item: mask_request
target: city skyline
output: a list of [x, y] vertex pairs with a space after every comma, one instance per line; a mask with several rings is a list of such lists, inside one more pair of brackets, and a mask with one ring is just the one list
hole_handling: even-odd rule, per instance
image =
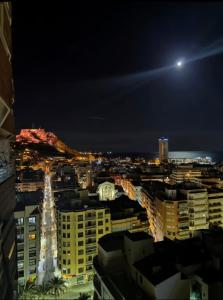
[[[214, 43], [218, 47], [222, 34], [223, 3], [196, 3], [170, 4], [134, 2], [127, 4], [122, 2], [118, 4], [113, 3], [100, 7], [96, 5], [72, 7], [66, 4], [55, 5], [53, 14], [52, 7], [46, 5], [43, 12], [40, 6], [31, 7], [21, 4], [13, 6], [13, 30], [14, 74], [16, 99], [15, 106], [17, 129], [31, 128], [33, 123], [38, 127], [54, 132], [69, 145], [79, 150], [111, 151], [118, 152], [124, 151], [151, 152], [157, 150], [157, 137], [168, 136], [171, 150], [223, 150], [220, 140], [223, 127], [220, 121], [222, 108], [221, 94], [222, 90], [221, 81], [222, 58], [220, 54], [186, 64], [180, 70], [172, 69], [158, 76], [140, 78], [142, 73], [173, 64], [182, 57], [188, 59], [200, 53]], [[131, 78], [132, 74], [136, 74], [137, 78]], [[204, 31], [206, 24], [208, 24], [208, 30]]]

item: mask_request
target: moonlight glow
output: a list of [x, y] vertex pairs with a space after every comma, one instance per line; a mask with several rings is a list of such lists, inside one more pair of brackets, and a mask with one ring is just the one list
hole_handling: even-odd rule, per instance
[[183, 66], [183, 62], [184, 61], [181, 60], [177, 61], [176, 66], [177, 68], [181, 68]]

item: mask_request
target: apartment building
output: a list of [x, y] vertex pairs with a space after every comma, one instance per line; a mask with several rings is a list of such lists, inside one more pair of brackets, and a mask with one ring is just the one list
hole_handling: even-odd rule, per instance
[[171, 179], [173, 183], [180, 183], [186, 180], [192, 181], [201, 176], [201, 171], [202, 170], [193, 168], [193, 166], [180, 166], [173, 170], [173, 171], [171, 175], [170, 174], [170, 179]]
[[17, 240], [17, 267], [18, 283], [22, 285], [28, 280], [32, 281], [36, 278], [37, 272], [37, 267], [39, 259], [40, 243], [40, 214], [39, 205], [38, 201], [32, 200], [27, 201], [26, 200], [18, 202], [14, 213], [16, 222]]
[[98, 240], [103, 236], [111, 232], [111, 218], [109, 209], [101, 204], [97, 201], [90, 200], [86, 201], [79, 199], [65, 202], [60, 199], [57, 209], [58, 227], [58, 248], [59, 268], [61, 269], [62, 275], [65, 278], [72, 284], [80, 284], [85, 283], [93, 279], [93, 259], [96, 254], [97, 256], [98, 246]]
[[160, 241], [167, 237], [170, 239], [185, 239], [191, 236], [195, 230], [209, 228], [209, 219], [208, 196], [207, 189], [199, 186], [194, 183], [188, 181], [183, 183], [174, 185], [158, 182], [151, 182], [143, 185], [142, 196], [142, 206], [146, 207], [149, 225], [149, 233], [154, 237], [155, 241]]
[[122, 232], [112, 233], [103, 237], [99, 242], [98, 254], [94, 259], [94, 265], [95, 273], [94, 282], [94, 300], [111, 299], [119, 300], [124, 299], [128, 300], [135, 299], [141, 300], [146, 299], [168, 299], [172, 300], [187, 299], [206, 299], [217, 300], [222, 298], [223, 287], [222, 274], [220, 264], [222, 257], [223, 235], [222, 230], [208, 231], [210, 230], [201, 230], [196, 232], [196, 236], [190, 239], [182, 240], [165, 240], [158, 243], [154, 243], [152, 237], [144, 233], [136, 233]]
[[105, 205], [109, 208], [111, 216], [111, 232], [115, 232], [119, 231], [128, 230], [132, 232], [140, 231], [144, 231], [148, 233], [149, 228], [148, 223], [148, 221], [146, 211], [137, 201], [133, 201], [123, 194], [122, 196], [112, 201], [107, 201]]
[[209, 227], [215, 226], [222, 227], [223, 227], [223, 191], [222, 189], [212, 188], [210, 189], [208, 189], [208, 205], [209, 223]]
[[14, 184], [15, 178], [14, 173], [14, 159], [12, 151], [12, 142], [14, 141], [15, 125], [13, 111], [14, 94], [13, 85], [13, 81], [11, 59], [12, 54], [11, 51], [11, 21], [11, 2], [1, 2], [0, 5], [0, 86], [0, 165], [0, 246], [0, 283], [1, 299], [12, 299], [17, 290], [16, 273], [16, 255], [15, 232], [14, 214], [15, 200]]
[[203, 229], [207, 229], [209, 228], [208, 213], [208, 193], [206, 188], [198, 188], [196, 185], [190, 184], [186, 185], [184, 185], [184, 189], [181, 189], [181, 193], [185, 195], [187, 200], [188, 205], [189, 219], [189, 229], [192, 234], [196, 230]]
[[121, 185], [124, 191], [131, 200], [137, 200], [140, 204], [141, 202], [141, 190], [142, 188], [139, 182], [133, 181], [129, 179], [125, 178], [121, 179]]

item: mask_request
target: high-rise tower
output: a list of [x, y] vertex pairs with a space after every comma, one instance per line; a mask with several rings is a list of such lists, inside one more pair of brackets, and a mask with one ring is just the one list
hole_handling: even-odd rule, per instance
[[14, 139], [14, 118], [12, 109], [13, 101], [13, 84], [12, 77], [11, 54], [11, 4], [8, 2], [1, 2], [0, 5], [0, 287], [1, 299], [13, 299], [13, 291], [17, 290], [16, 283], [16, 257], [15, 234], [15, 229], [14, 214], [15, 202], [14, 173], [14, 160], [11, 149], [11, 144]]
[[162, 137], [160, 138], [159, 139], [159, 159], [161, 163], [168, 162], [168, 139], [163, 137]]

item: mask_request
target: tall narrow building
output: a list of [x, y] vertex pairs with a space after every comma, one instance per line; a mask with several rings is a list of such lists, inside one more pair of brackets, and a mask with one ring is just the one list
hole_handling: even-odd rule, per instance
[[159, 159], [161, 163], [169, 162], [168, 161], [168, 139], [163, 137], [159, 138]]
[[14, 140], [14, 120], [12, 107], [13, 103], [13, 84], [12, 77], [11, 54], [11, 4], [8, 2], [2, 2], [0, 5], [0, 285], [1, 299], [13, 299], [13, 293], [17, 290], [16, 281], [16, 255], [15, 232], [14, 210], [15, 206], [14, 160], [11, 149], [11, 144]]

